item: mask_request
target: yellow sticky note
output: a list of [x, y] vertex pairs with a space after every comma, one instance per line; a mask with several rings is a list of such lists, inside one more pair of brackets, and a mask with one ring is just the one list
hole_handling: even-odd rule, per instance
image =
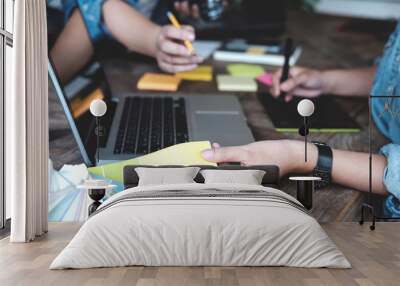
[[218, 90], [223, 91], [227, 91], [248, 92], [253, 92], [257, 91], [257, 87], [258, 87], [256, 82], [253, 78], [240, 76], [223, 75], [219, 75], [218, 74], [217, 79]]
[[169, 91], [177, 91], [179, 85], [181, 81], [181, 79], [173, 75], [160, 74], [154, 73], [145, 73], [139, 80], [137, 84], [137, 88], [141, 90], [146, 90]]
[[263, 67], [259, 65], [245, 64], [231, 64], [227, 65], [227, 67], [228, 72], [233, 76], [237, 76], [255, 78], [263, 74], [265, 71]]
[[183, 143], [168, 147], [158, 151], [139, 157], [124, 161], [102, 165], [102, 166], [93, 167], [88, 169], [89, 173], [107, 178], [119, 182], [123, 182], [123, 168], [128, 165], [205, 165], [217, 166], [216, 164], [205, 160], [201, 157], [201, 152], [206, 149], [210, 149], [211, 145], [209, 141], [198, 141], [196, 142], [191, 142]]
[[213, 73], [212, 66], [206, 65], [202, 65], [195, 69], [190, 71], [182, 72], [176, 74], [177, 77], [183, 80], [200, 81], [211, 81], [212, 79]]
[[265, 53], [266, 50], [265, 47], [250, 46], [246, 51], [246, 53], [251, 54], [257, 55], [261, 55]]

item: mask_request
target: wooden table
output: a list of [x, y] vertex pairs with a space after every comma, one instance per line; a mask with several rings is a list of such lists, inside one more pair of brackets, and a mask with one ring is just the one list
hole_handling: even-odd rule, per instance
[[[320, 69], [333, 68], [365, 67], [371, 65], [376, 57], [382, 52], [384, 41], [377, 39], [374, 35], [360, 32], [340, 32], [339, 28], [347, 21], [343, 18], [317, 15], [302, 11], [289, 13], [288, 26], [288, 32], [304, 50], [299, 64]], [[363, 200], [363, 193], [339, 186], [333, 185], [316, 193], [313, 214], [321, 222], [335, 221], [353, 221], [358, 219], [360, 206]], [[50, 97], [50, 153], [56, 169], [67, 163], [82, 163], [80, 154], [54, 93]], [[354, 134], [310, 134], [310, 140], [324, 141], [334, 148], [366, 152], [368, 148], [368, 111], [367, 98], [353, 99], [339, 102], [343, 107], [362, 127], [362, 132]], [[130, 61], [124, 58], [108, 58], [104, 62], [106, 72], [114, 94], [134, 91], [138, 79], [145, 71], [157, 71], [157, 67], [151, 62]], [[277, 139], [286, 138], [301, 139], [299, 135], [277, 133], [263, 108], [259, 103], [254, 93], [235, 93], [239, 98], [251, 129], [257, 140]], [[183, 82], [179, 92], [186, 93], [217, 93], [216, 81], [212, 83], [192, 82]], [[376, 132], [373, 143], [373, 148], [376, 152], [387, 141]], [[282, 189], [293, 195], [295, 190], [295, 184], [289, 184], [287, 180], [283, 180]], [[214, 65], [215, 73], [225, 73], [225, 64], [220, 62], [210, 62]], [[368, 162], [362, 166], [355, 166], [355, 168], [368, 168]]]
[[6, 286], [17, 285], [43, 286], [50, 285], [65, 286], [80, 285], [84, 286], [93, 285], [135, 285], [139, 286], [150, 285], [197, 285], [201, 286], [212, 285], [246, 286], [263, 285], [347, 285], [380, 285], [384, 286], [399, 285], [398, 274], [400, 270], [400, 235], [398, 224], [394, 223], [378, 223], [375, 231], [371, 232], [367, 226], [360, 226], [356, 223], [335, 223], [322, 225], [326, 232], [348, 259], [352, 265], [352, 269], [315, 269], [280, 267], [130, 267], [108, 268], [77, 270], [48, 270], [49, 265], [52, 261], [63, 249], [80, 227], [79, 223], [50, 223], [49, 233], [29, 244], [19, 243], [12, 244], [8, 243], [8, 238], [0, 241], [0, 285]]

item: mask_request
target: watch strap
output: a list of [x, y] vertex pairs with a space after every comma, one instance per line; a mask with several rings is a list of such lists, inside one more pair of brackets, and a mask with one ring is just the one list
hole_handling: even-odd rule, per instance
[[326, 186], [330, 184], [331, 182], [331, 177], [333, 158], [332, 150], [329, 146], [324, 143], [318, 142], [313, 142], [313, 144], [317, 147], [318, 151], [318, 158], [316, 166], [313, 171], [313, 175], [321, 177], [321, 181], [316, 182], [316, 188], [321, 188]]
[[327, 145], [323, 143], [317, 142], [313, 142], [316, 147], [317, 147], [318, 151], [318, 159], [316, 167], [318, 170], [327, 171], [331, 172], [332, 168], [332, 149]]

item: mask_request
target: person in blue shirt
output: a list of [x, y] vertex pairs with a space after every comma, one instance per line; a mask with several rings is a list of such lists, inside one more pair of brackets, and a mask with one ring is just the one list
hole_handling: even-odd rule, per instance
[[[381, 148], [380, 153], [373, 155], [372, 189], [375, 194], [389, 195], [385, 202], [386, 215], [400, 218], [400, 59], [400, 21], [396, 29], [387, 42], [382, 57], [377, 65], [369, 68], [344, 70], [330, 70], [322, 71], [299, 67], [292, 68], [290, 72], [290, 79], [280, 84], [281, 70], [277, 71], [274, 76], [271, 94], [276, 97], [280, 96], [284, 91], [286, 95], [285, 100], [289, 101], [294, 96], [315, 97], [325, 94], [334, 94], [340, 96], [365, 96], [369, 94], [376, 96], [399, 96], [399, 99], [378, 99], [372, 101], [372, 115], [377, 128], [392, 142]], [[274, 164], [279, 166], [283, 176], [289, 173], [310, 173], [316, 166], [318, 151], [314, 144], [309, 144], [310, 156], [308, 162], [304, 162], [304, 142], [289, 140], [271, 140], [258, 142], [243, 146], [229, 147], [222, 147], [215, 143], [213, 149], [204, 151], [203, 156], [206, 160], [217, 162], [240, 162], [245, 165]], [[369, 154], [356, 152], [333, 149], [333, 163], [331, 175], [333, 182], [363, 191], [369, 191]]]
[[[94, 46], [99, 40], [110, 38], [118, 41], [130, 50], [154, 57], [162, 71], [173, 73], [194, 69], [204, 60], [197, 55], [190, 52], [182, 43], [185, 40], [193, 41], [195, 37], [195, 30], [189, 26], [183, 26], [181, 30], [171, 25], [160, 25], [152, 20], [156, 9], [160, 3], [166, 4], [156, 0], [63, 0], [60, 7], [60, 1], [48, 0], [48, 6], [62, 8], [65, 16], [65, 25], [50, 52], [54, 64], [62, 82], [66, 82], [90, 61], [94, 52]], [[175, 5], [178, 11], [189, 16], [193, 12], [187, 10], [188, 5], [186, 0], [184, 6]], [[196, 12], [196, 6], [192, 6]]]

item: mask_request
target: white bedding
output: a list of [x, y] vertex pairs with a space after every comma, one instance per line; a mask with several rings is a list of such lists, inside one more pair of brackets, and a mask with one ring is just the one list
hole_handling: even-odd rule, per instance
[[[156, 266], [203, 266], [207, 265], [222, 266], [278, 266], [351, 268], [350, 264], [341, 252], [330, 239], [315, 219], [308, 215], [294, 198], [279, 190], [260, 186], [231, 184], [194, 184], [155, 186], [147, 186], [132, 188], [113, 196], [100, 207], [96, 214], [89, 218], [69, 244], [51, 264], [49, 269], [107, 267], [135, 265]], [[175, 191], [172, 196], [163, 196], [170, 191]], [[258, 191], [255, 195], [250, 191]]]

